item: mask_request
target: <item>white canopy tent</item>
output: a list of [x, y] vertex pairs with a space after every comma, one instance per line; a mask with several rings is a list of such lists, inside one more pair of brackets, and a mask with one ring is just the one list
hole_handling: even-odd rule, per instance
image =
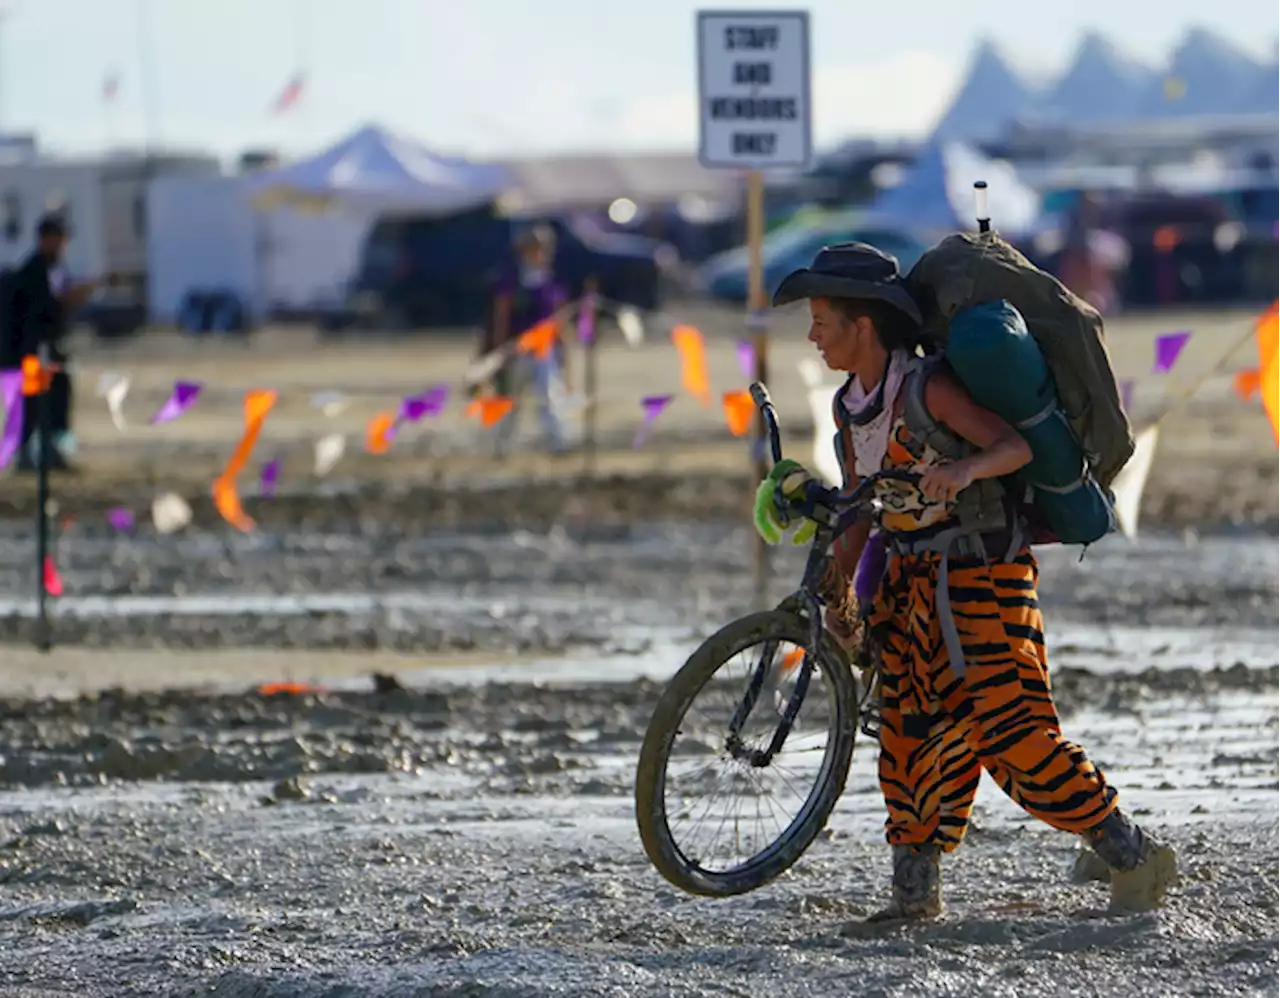
[[169, 319], [188, 290], [225, 287], [235, 292], [257, 318], [275, 306], [307, 309], [340, 303], [358, 262], [361, 246], [378, 217], [390, 214], [446, 215], [475, 208], [499, 197], [510, 185], [506, 168], [437, 155], [412, 141], [378, 126], [366, 126], [315, 156], [273, 170], [244, 176], [178, 180], [154, 186], [149, 195], [154, 222], [148, 250], [153, 276], [149, 296], [152, 315]]
[[314, 157], [250, 177], [248, 183], [256, 205], [264, 208], [289, 201], [309, 208], [342, 204], [354, 208], [448, 214], [472, 208], [497, 198], [512, 182], [508, 170], [498, 165], [472, 163], [462, 159], [437, 155], [413, 141], [375, 125], [366, 126]]

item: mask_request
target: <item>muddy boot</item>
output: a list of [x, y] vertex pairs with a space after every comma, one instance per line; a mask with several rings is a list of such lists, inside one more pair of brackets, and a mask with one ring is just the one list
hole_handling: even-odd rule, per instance
[[1074, 860], [1070, 876], [1071, 882], [1077, 884], [1085, 884], [1093, 882], [1109, 883], [1111, 879], [1111, 868], [1090, 848], [1086, 837]]
[[1147, 834], [1118, 809], [1085, 833], [1085, 839], [1097, 855], [1110, 869], [1111, 911], [1148, 911], [1162, 906], [1167, 888], [1178, 883], [1177, 859], [1173, 848]]
[[867, 921], [872, 923], [896, 920], [921, 920], [939, 917], [943, 909], [941, 890], [940, 865], [941, 849], [935, 845], [893, 845], [893, 867], [892, 900], [886, 908], [870, 916]]

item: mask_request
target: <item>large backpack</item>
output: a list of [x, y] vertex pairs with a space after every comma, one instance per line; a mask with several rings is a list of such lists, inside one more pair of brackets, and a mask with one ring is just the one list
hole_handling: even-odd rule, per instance
[[1119, 392], [1105, 344], [1102, 318], [1096, 310], [1030, 261], [995, 232], [952, 234], [924, 254], [906, 277], [907, 286], [923, 312], [925, 341], [945, 349], [952, 318], [973, 306], [1004, 299], [1021, 314], [1053, 377], [1060, 409], [1081, 447], [1093, 478], [1105, 490], [1134, 453], [1134, 441], [1131, 427], [1120, 403]]

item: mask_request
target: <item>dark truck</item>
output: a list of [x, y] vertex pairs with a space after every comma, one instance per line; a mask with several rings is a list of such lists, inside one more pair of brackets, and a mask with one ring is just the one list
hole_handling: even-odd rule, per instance
[[656, 310], [660, 303], [662, 242], [647, 237], [606, 232], [563, 218], [503, 217], [490, 206], [448, 217], [385, 217], [376, 223], [366, 239], [351, 288], [353, 309], [375, 325], [409, 328], [477, 325], [488, 320], [494, 285], [503, 266], [512, 259], [514, 237], [518, 228], [539, 222], [551, 226], [557, 235], [556, 267], [559, 278], [576, 298], [588, 278], [594, 278], [601, 295], [643, 310]]

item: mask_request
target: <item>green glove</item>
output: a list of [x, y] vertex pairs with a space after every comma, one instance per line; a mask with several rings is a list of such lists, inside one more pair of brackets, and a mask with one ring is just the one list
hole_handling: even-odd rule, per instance
[[809, 519], [784, 521], [783, 513], [776, 506], [776, 490], [780, 482], [783, 495], [788, 498], [801, 498], [808, 483], [815, 479], [797, 462], [786, 458], [776, 464], [765, 479], [758, 486], [755, 499], [753, 520], [758, 533], [769, 544], [777, 544], [790, 529], [796, 528], [791, 541], [796, 546], [808, 543], [814, 535], [817, 525]]

